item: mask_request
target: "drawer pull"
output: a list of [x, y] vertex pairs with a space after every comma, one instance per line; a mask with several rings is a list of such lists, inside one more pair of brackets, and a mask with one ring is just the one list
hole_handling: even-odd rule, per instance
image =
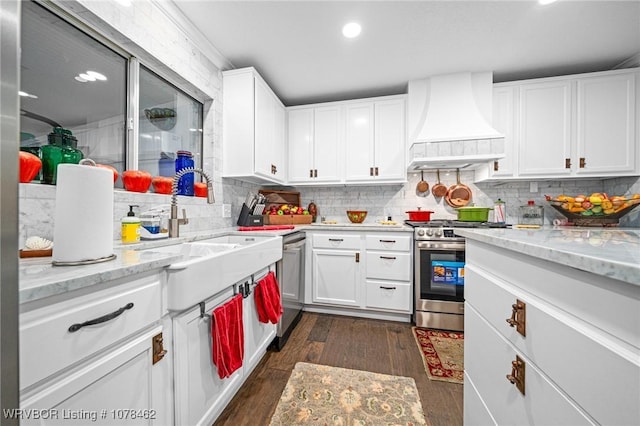
[[382, 243], [396, 243], [396, 240], [384, 240], [380, 239], [382, 240], [378, 240]]
[[381, 259], [395, 260], [397, 258], [394, 256], [380, 256]]
[[395, 285], [394, 287], [386, 286], [380, 286], [380, 289], [387, 290], [394, 290], [396, 289]]
[[516, 385], [516, 386], [523, 396], [525, 393], [525, 363], [520, 357], [516, 355], [516, 360], [512, 361], [512, 369], [511, 374], [506, 375], [507, 380], [511, 383]]
[[332, 242], [341, 242], [344, 240], [340, 238], [329, 238], [328, 240]]
[[119, 316], [126, 310], [132, 309], [134, 306], [134, 304], [130, 302], [123, 307], [111, 313], [95, 319], [89, 320], [85, 322], [81, 323], [77, 323], [70, 326], [68, 330], [69, 332], [73, 332], [77, 331], [83, 327], [102, 323], [107, 322]]
[[516, 327], [516, 331], [523, 336], [526, 336], [526, 303], [523, 302], [517, 299], [515, 304], [512, 305], [512, 313], [510, 318], [506, 319], [506, 322], [512, 327]]

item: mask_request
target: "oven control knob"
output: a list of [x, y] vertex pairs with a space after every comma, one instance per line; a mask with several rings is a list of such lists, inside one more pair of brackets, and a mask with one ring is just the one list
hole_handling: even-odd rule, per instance
[[436, 229], [434, 233], [435, 237], [442, 237], [443, 233], [442, 229]]
[[433, 230], [432, 228], [428, 228], [426, 231], [426, 235], [430, 237], [431, 236], [433, 235]]
[[417, 232], [418, 237], [419, 236], [423, 236], [425, 235], [425, 231], [423, 229], [419, 229]]

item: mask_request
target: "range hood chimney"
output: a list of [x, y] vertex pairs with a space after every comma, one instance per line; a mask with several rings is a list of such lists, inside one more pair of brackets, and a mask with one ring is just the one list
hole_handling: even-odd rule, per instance
[[422, 80], [409, 81], [408, 90], [408, 107], [411, 145], [409, 170], [457, 168], [472, 168], [504, 157], [504, 136], [490, 125], [492, 114], [492, 72], [472, 73], [468, 72], [435, 76]]

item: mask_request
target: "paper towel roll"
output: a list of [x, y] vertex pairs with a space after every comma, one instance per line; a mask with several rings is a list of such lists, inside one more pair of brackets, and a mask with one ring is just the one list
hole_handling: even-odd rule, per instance
[[56, 199], [54, 221], [53, 249], [52, 258], [54, 262], [74, 262], [93, 261], [114, 255], [113, 254], [113, 174], [111, 170], [105, 168], [73, 164], [59, 164], [57, 172]]

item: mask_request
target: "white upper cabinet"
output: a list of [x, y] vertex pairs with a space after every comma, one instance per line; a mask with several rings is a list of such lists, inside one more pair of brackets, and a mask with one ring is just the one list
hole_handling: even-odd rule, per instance
[[585, 175], [601, 174], [606, 175], [619, 172], [633, 172], [637, 166], [634, 160], [636, 156], [636, 121], [637, 117], [636, 108], [636, 76], [632, 73], [601, 75], [577, 80], [576, 150], [577, 164], [572, 164], [576, 174]]
[[292, 184], [399, 183], [406, 183], [406, 96], [394, 96], [318, 104], [288, 108], [288, 182]]
[[341, 134], [341, 106], [328, 106], [326, 107], [316, 107], [292, 108], [288, 110], [288, 166], [290, 183], [331, 183], [340, 182], [341, 178], [340, 170], [342, 141]]
[[405, 119], [405, 97], [396, 97], [388, 100], [347, 104], [345, 108], [346, 134], [346, 174], [345, 178], [347, 182], [402, 182], [406, 181], [406, 175], [405, 152], [406, 148]]
[[518, 161], [519, 175], [524, 176], [555, 175], [568, 175], [571, 169], [564, 166], [571, 156], [571, 85], [569, 81], [554, 81], [524, 84], [520, 87], [519, 130], [519, 154]]
[[366, 180], [373, 179], [375, 174], [374, 115], [374, 103], [355, 103], [345, 106], [346, 140], [346, 175], [348, 180]]
[[521, 179], [542, 178], [631, 176], [640, 174], [640, 162], [638, 120], [638, 104], [640, 100], [638, 80], [640, 73], [637, 69], [628, 69], [496, 84], [494, 88], [494, 126], [506, 135], [506, 157], [476, 174], [476, 180], [489, 179]]
[[517, 175], [517, 157], [518, 153], [516, 129], [516, 97], [515, 95], [517, 88], [512, 86], [494, 88], [493, 95], [493, 127], [505, 136], [505, 157], [489, 165], [491, 168], [489, 171], [491, 177], [513, 177]]
[[223, 72], [223, 176], [259, 183], [285, 183], [286, 174], [284, 150], [285, 144], [285, 110], [283, 105], [256, 71], [251, 68]]

